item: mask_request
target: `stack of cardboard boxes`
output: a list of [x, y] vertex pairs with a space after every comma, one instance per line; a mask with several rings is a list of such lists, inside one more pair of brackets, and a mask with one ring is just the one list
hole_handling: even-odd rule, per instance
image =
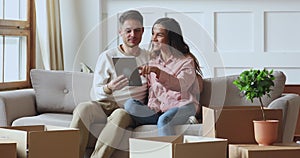
[[[155, 157], [174, 158], [197, 157], [196, 155], [201, 155], [201, 157], [218, 158], [225, 158], [233, 156], [233, 154], [228, 154], [228, 144], [256, 144], [253, 127], [253, 120], [262, 120], [262, 114], [259, 106], [226, 106], [222, 107], [218, 106], [212, 106], [210, 107], [203, 107], [203, 137], [193, 136], [183, 136], [163, 137], [141, 138], [130, 138], [130, 158], [139, 158], [141, 157], [146, 158]], [[279, 109], [267, 109], [266, 114], [268, 119], [276, 119], [280, 122], [278, 131], [279, 135], [278, 142], [280, 142], [282, 134], [282, 111]], [[238, 156], [233, 158], [239, 158]]]
[[[228, 106], [224, 107], [213, 106], [209, 107], [203, 107], [203, 137], [182, 135], [178, 136], [139, 138], [130, 138], [130, 158], [150, 158], [154, 157], [175, 158], [195, 157], [200, 154], [201, 157], [218, 158], [240, 158], [244, 156], [243, 158], [261, 158], [268, 156], [274, 158], [279, 155], [288, 155], [289, 158], [299, 157], [300, 153], [300, 145], [294, 145], [279, 144], [275, 146], [264, 147], [258, 146], [254, 139], [253, 120], [262, 120], [262, 115], [259, 107], [251, 106]], [[38, 125], [39, 126], [29, 126], [7, 127], [0, 128], [0, 149], [1, 157], [10, 158], [16, 158], [16, 156], [23, 158], [74, 158], [79, 158], [79, 130], [75, 129], [59, 127]], [[280, 121], [278, 133], [279, 133], [278, 143], [281, 143], [282, 129], [282, 110], [270, 109], [265, 112], [268, 119], [276, 119]]]
[[[15, 152], [17, 153], [17, 158], [75, 158], [79, 158], [79, 130], [77, 129], [59, 127], [51, 126], [37, 125], [35, 126], [24, 126], [8, 127], [4, 127], [0, 128], [0, 137], [7, 140], [12, 140], [16, 146], [10, 145], [6, 145], [5, 149], [11, 156], [5, 156], [5, 158], [14, 158]], [[0, 147], [0, 150], [2, 150], [2, 147]], [[3, 156], [1, 151], [1, 157]]]
[[256, 144], [229, 144], [229, 158], [299, 158], [300, 152], [300, 145], [299, 145], [295, 143], [285, 144], [277, 143], [279, 144], [275, 144], [268, 146], [260, 146]]
[[138, 138], [130, 138], [130, 158], [155, 158], [153, 157], [160, 158], [186, 158], [195, 157], [220, 158], [227, 158], [227, 139], [211, 138], [206, 137], [181, 135], [182, 136], [170, 136], [160, 137]]
[[[255, 144], [256, 142], [254, 136], [253, 124], [253, 120], [262, 120], [262, 113], [259, 106], [226, 106], [222, 107], [218, 106], [213, 106], [209, 107], [203, 107], [203, 136], [220, 138], [224, 138], [228, 139], [228, 143], [233, 144], [238, 144], [242, 143], [247, 144]], [[282, 139], [282, 109], [266, 109], [266, 113], [267, 119], [272, 119], [279, 120], [278, 136], [278, 141]]]
[[266, 115], [267, 119], [272, 119], [279, 120], [278, 137], [277, 144], [270, 146], [261, 146], [257, 145], [254, 137], [253, 120], [262, 120], [262, 114], [259, 106], [226, 106], [224, 107], [203, 107], [203, 135], [210, 137], [227, 138], [229, 143], [228, 152], [228, 158], [268, 158], [266, 157], [278, 158], [288, 157], [289, 158], [298, 158], [300, 154], [300, 146], [294, 143], [290, 144], [285, 144], [281, 142], [282, 138], [282, 109], [266, 109]]

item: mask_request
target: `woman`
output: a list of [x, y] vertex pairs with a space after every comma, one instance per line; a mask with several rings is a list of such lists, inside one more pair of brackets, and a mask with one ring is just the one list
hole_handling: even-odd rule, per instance
[[148, 78], [149, 96], [147, 105], [144, 104], [137, 100], [131, 99], [127, 100], [124, 106], [125, 110], [130, 114], [136, 126], [147, 124], [157, 124], [158, 128], [158, 135], [163, 136], [175, 134], [172, 128], [175, 125], [186, 123], [189, 117], [195, 115], [199, 110], [199, 99], [194, 92], [194, 88], [198, 88], [198, 86], [193, 86], [196, 81], [196, 73], [200, 73], [200, 69], [196, 58], [191, 54], [188, 46], [184, 41], [179, 23], [175, 20], [171, 18], [161, 18], [155, 22], [152, 28], [151, 50], [153, 53], [152, 58], [147, 65], [140, 67], [140, 73]]

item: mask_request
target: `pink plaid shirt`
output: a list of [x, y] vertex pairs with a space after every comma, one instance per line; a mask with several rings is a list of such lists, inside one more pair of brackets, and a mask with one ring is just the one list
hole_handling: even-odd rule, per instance
[[177, 58], [179, 57], [171, 56], [165, 63], [162, 59], [160, 55], [155, 59], [150, 61], [149, 64], [151, 66], [155, 66], [162, 70], [158, 79], [155, 73], [151, 73], [148, 77], [149, 93], [149, 97], [148, 106], [154, 109], [158, 112], [159, 111], [164, 112], [173, 107], [177, 107], [185, 105], [192, 103], [195, 105], [196, 111], [199, 111], [199, 102], [195, 94], [191, 93], [193, 83], [196, 81], [196, 75], [195, 71], [194, 62], [192, 58], [188, 57], [183, 57]]

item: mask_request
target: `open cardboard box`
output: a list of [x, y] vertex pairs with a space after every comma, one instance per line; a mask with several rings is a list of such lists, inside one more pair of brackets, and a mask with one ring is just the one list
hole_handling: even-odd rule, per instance
[[229, 158], [242, 158], [240, 157], [247, 158], [299, 158], [300, 152], [300, 144], [292, 143], [285, 144], [277, 143], [279, 144], [275, 144], [268, 146], [261, 146], [254, 144], [229, 144]]
[[52, 126], [36, 125], [34, 126], [25, 126], [3, 127], [0, 128], [0, 136], [13, 140], [17, 142], [17, 152], [18, 158], [79, 158], [79, 130], [77, 129], [60, 127]]
[[181, 135], [179, 136], [168, 136], [158, 137], [136, 138], [130, 138], [129, 142], [130, 144], [130, 158], [171, 158], [183, 158], [198, 157], [197, 155], [202, 157], [213, 158], [227, 158], [227, 139], [212, 138], [196, 136]]
[[0, 138], [0, 157], [3, 158], [1, 157], [6, 158], [17, 158], [16, 145], [16, 141], [8, 140], [10, 139]]
[[[262, 120], [262, 115], [261, 110], [259, 106], [222, 106], [224, 107], [216, 106], [212, 106], [208, 107], [203, 107], [203, 136], [210, 137], [224, 138], [228, 139], [228, 143], [235, 144], [251, 144], [256, 143], [255, 139], [254, 134], [253, 120]], [[282, 138], [282, 109], [265, 109], [266, 119], [275, 119], [279, 120], [278, 135], [278, 143]]]

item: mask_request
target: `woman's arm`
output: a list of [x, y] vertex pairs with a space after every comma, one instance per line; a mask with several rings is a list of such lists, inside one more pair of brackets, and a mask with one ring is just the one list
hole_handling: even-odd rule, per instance
[[152, 72], [156, 74], [156, 77], [160, 83], [166, 87], [168, 89], [176, 91], [187, 91], [191, 86], [194, 82], [196, 76], [195, 71], [194, 65], [192, 60], [186, 60], [180, 67], [180, 68], [175, 75], [172, 75], [165, 71], [158, 68], [159, 67], [153, 66], [144, 66], [140, 67], [141, 72], [140, 70], [141, 75], [144, 75], [149, 74]]

